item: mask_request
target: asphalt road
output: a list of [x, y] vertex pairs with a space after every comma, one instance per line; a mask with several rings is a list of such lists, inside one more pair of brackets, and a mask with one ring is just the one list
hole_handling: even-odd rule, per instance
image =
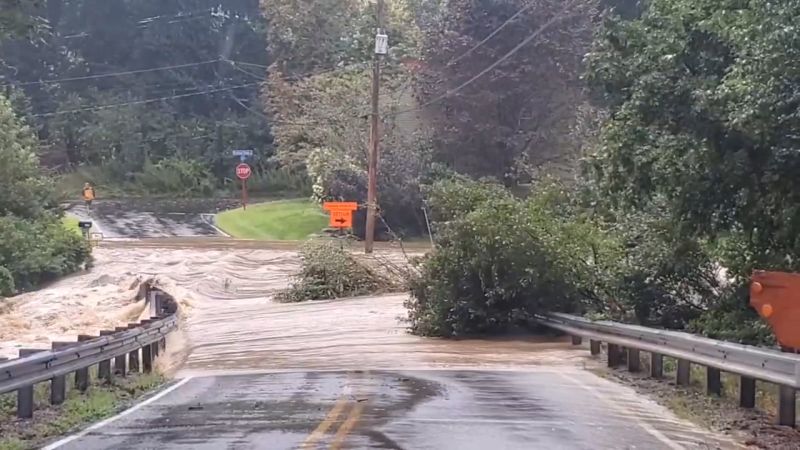
[[735, 448], [730, 442], [718, 441], [622, 387], [582, 370], [553, 370], [511, 371], [374, 371], [282, 373], [185, 378], [164, 394], [111, 421], [50, 447], [71, 450], [117, 449], [452, 449], [464, 450], [539, 449], [626, 449]]
[[215, 205], [195, 204], [188, 205], [175, 202], [165, 202], [139, 203], [132, 201], [121, 202], [108, 200], [95, 202], [90, 211], [82, 203], [69, 208], [69, 213], [82, 220], [89, 220], [93, 222], [92, 232], [101, 233], [104, 239], [129, 239], [179, 237], [204, 237], [219, 236], [219, 231], [212, 225], [212, 217], [216, 212]]

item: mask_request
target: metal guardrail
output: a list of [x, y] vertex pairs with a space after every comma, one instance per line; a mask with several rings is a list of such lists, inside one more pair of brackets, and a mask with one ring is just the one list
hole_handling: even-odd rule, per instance
[[61, 404], [66, 396], [66, 375], [75, 373], [75, 387], [84, 392], [89, 386], [89, 367], [98, 365], [98, 377], [110, 381], [114, 374], [125, 376], [129, 371], [138, 371], [140, 367], [145, 372], [150, 372], [155, 358], [166, 344], [166, 336], [178, 327], [178, 320], [174, 312], [174, 301], [170, 308], [165, 301], [169, 297], [162, 292], [147, 288], [151, 319], [106, 331], [101, 331], [99, 336], [80, 336], [78, 342], [63, 342], [53, 343], [53, 350], [25, 349], [20, 350], [20, 358], [6, 361], [0, 360], [0, 395], [17, 391], [17, 417], [28, 418], [33, 417], [33, 386], [39, 383], [50, 381], [51, 404]]
[[656, 329], [607, 321], [594, 321], [566, 314], [554, 313], [535, 317], [539, 323], [573, 336], [573, 343], [580, 344], [580, 338], [589, 338], [592, 355], [600, 354], [601, 342], [607, 343], [608, 363], [610, 367], [619, 366], [626, 358], [629, 371], [638, 371], [640, 362], [639, 350], [651, 354], [651, 376], [663, 377], [663, 356], [672, 357], [678, 361], [678, 385], [689, 385], [691, 375], [690, 364], [707, 367], [707, 385], [709, 393], [721, 395], [720, 371], [740, 375], [740, 404], [744, 407], [753, 407], [755, 403], [755, 379], [780, 385], [778, 418], [781, 425], [796, 426], [796, 392], [800, 387], [800, 356], [769, 349], [714, 340], [686, 333]]

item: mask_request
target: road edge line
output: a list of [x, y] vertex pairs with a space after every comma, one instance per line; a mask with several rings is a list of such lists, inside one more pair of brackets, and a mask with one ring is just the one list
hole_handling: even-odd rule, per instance
[[67, 437], [41, 448], [41, 450], [53, 450], [61, 447], [71, 442], [81, 438], [94, 431], [134, 412], [145, 406], [150, 404], [162, 398], [168, 394], [182, 386], [193, 379], [193, 377], [188, 377], [181, 380], [153, 396], [127, 409], [116, 415], [96, 423], [77, 433]]

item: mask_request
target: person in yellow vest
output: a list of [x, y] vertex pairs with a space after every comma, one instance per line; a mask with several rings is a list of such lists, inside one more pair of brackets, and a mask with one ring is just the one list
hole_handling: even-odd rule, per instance
[[93, 201], [95, 198], [95, 189], [90, 183], [86, 182], [83, 188], [82, 195], [87, 208], [90, 209]]

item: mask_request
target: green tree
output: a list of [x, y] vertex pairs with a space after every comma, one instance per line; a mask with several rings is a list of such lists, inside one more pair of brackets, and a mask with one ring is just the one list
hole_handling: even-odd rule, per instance
[[[800, 1], [786, 1], [777, 3], [730, 1], [653, 0], [638, 20], [608, 18], [588, 59], [587, 79], [596, 99], [608, 108], [610, 117], [600, 133], [598, 151], [590, 160], [601, 196], [623, 211], [645, 211], [659, 204], [673, 232], [683, 242], [694, 241], [711, 250], [708, 257], [728, 270], [731, 287], [710, 297], [706, 310], [689, 325], [692, 329], [719, 337], [752, 341], [763, 340], [766, 332], [746, 306], [746, 281], [753, 269], [800, 270], [800, 195], [795, 182], [800, 163], [800, 116], [797, 109], [800, 86]], [[672, 264], [686, 264], [693, 259], [675, 254]]]
[[88, 245], [72, 230], [67, 230], [62, 224], [60, 218], [61, 213], [55, 198], [52, 181], [41, 174], [35, 153], [36, 141], [30, 129], [23, 125], [13, 112], [9, 101], [0, 95], [0, 269], [0, 295], [8, 295], [15, 288], [28, 289], [55, 278], [78, 270], [90, 257]]
[[[509, 185], [528, 181], [539, 169], [553, 167], [570, 170], [578, 154], [567, 137], [576, 117], [576, 108], [584, 101], [580, 78], [582, 58], [591, 42], [595, 5], [591, 0], [547, 1], [542, 2], [483, 0], [451, 0], [443, 3], [440, 21], [425, 21], [420, 68], [414, 88], [422, 104], [430, 104], [421, 115], [434, 127], [436, 139], [435, 158], [460, 172], [478, 177], [491, 176]], [[475, 78], [480, 72], [496, 61], [503, 61], [481, 77]]]

